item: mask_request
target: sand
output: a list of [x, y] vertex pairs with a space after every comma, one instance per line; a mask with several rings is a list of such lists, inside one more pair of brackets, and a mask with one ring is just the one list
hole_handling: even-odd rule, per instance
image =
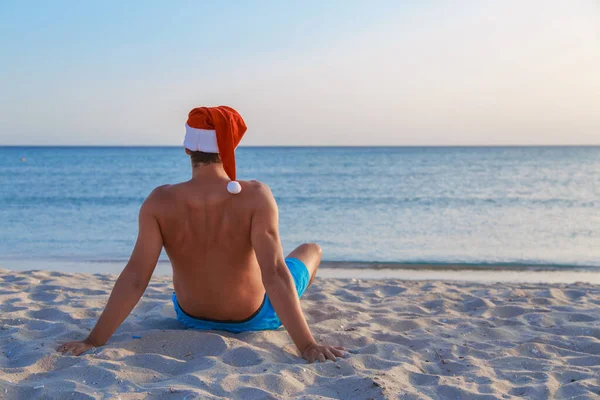
[[318, 341], [346, 346], [352, 353], [338, 363], [307, 364], [299, 357], [285, 330], [237, 334], [185, 330], [176, 320], [170, 301], [172, 286], [169, 276], [154, 277], [139, 305], [106, 345], [81, 357], [61, 356], [53, 350], [62, 341], [84, 338], [103, 308], [116, 276], [107, 274], [77, 274], [48, 271], [0, 271], [0, 399], [202, 399], [231, 398], [247, 399], [280, 398], [321, 399], [473, 399], [522, 398], [535, 399], [598, 398], [600, 391], [600, 286], [584, 283], [489, 283], [436, 281], [316, 279], [303, 298], [303, 308]]

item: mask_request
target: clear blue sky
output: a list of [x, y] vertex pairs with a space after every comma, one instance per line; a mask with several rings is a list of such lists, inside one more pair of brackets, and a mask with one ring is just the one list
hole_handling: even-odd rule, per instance
[[87, 145], [179, 145], [182, 141], [187, 112], [195, 106], [227, 104], [239, 109], [249, 128], [243, 145], [345, 145], [600, 144], [600, 2], [596, 1], [393, 1], [237, 1], [225, 2], [177, 1], [22, 1], [0, 0], [0, 144]]

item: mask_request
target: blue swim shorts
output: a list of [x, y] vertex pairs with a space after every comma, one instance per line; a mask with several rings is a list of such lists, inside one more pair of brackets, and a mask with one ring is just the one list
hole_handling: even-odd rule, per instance
[[[244, 321], [227, 322], [221, 321], [216, 321], [194, 317], [186, 313], [180, 306], [174, 293], [173, 292], [172, 299], [178, 320], [187, 328], [191, 329], [210, 330], [222, 330], [237, 333], [246, 331], [273, 330], [281, 327], [281, 322], [276, 314], [274, 309], [266, 293], [262, 305], [254, 314]], [[297, 292], [300, 298], [308, 286], [310, 280], [310, 276], [307, 268], [301, 260], [294, 258], [286, 258], [285, 262], [294, 280]]]

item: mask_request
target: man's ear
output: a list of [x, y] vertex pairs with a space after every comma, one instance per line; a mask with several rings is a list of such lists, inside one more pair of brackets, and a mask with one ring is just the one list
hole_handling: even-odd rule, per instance
[[185, 148], [185, 152], [187, 155], [191, 155], [191, 151], [189, 149]]

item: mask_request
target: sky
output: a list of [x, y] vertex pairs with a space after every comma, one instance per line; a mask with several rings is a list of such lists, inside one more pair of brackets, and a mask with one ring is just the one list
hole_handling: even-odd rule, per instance
[[600, 1], [592, 0], [352, 1], [239, 1], [217, 2], [189, 1], [37, 1], [1, 0], [0, 5], [0, 145], [181, 145], [188, 111], [197, 106], [229, 105], [239, 110], [249, 127], [242, 146], [316, 145], [531, 145], [600, 144]]

